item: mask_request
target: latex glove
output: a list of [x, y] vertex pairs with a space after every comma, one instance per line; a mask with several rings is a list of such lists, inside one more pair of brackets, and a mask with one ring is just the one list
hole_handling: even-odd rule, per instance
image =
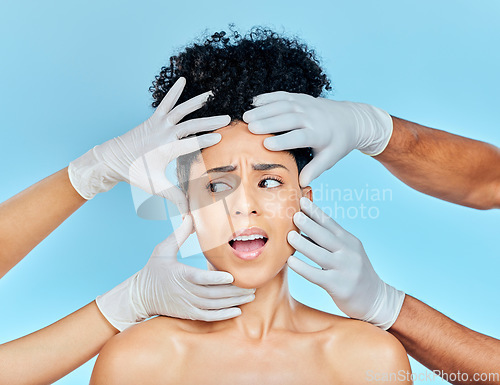
[[330, 295], [340, 310], [350, 317], [369, 322], [385, 330], [391, 327], [399, 315], [405, 294], [382, 281], [374, 270], [368, 258], [360, 241], [345, 230], [308, 199], [303, 197], [300, 202], [302, 212], [294, 214], [293, 220], [297, 227], [311, 238], [304, 237], [295, 231], [288, 232], [288, 241], [294, 248], [319, 265], [321, 269], [311, 266], [294, 256], [290, 256], [288, 260], [289, 267], [305, 278], [325, 289]]
[[221, 138], [220, 134], [212, 133], [185, 139], [181, 138], [194, 133], [208, 131], [223, 127], [229, 124], [231, 116], [225, 115], [194, 119], [178, 123], [185, 116], [203, 106], [207, 99], [211, 94], [211, 90], [199, 95], [173, 108], [182, 93], [186, 82], [185, 78], [181, 77], [175, 83], [150, 118], [130, 131], [93, 148], [82, 156], [70, 163], [68, 172], [72, 184], [82, 197], [89, 200], [98, 193], [107, 191], [119, 182], [124, 181], [152, 194], [169, 199], [178, 205], [181, 212], [187, 212], [187, 202], [183, 193], [169, 182], [165, 175], [166, 166], [179, 156], [216, 144]]
[[230, 273], [219, 271], [209, 271], [191, 267], [177, 261], [177, 253], [180, 246], [187, 239], [193, 228], [192, 217], [188, 214], [184, 219], [180, 227], [164, 241], [157, 245], [145, 267], [137, 273], [119, 285], [103, 295], [97, 297], [96, 302], [100, 310], [107, 320], [117, 329], [121, 331], [152, 316], [161, 315], [194, 320], [215, 321], [232, 318], [241, 314], [241, 310], [235, 307], [253, 300], [255, 289], [244, 289], [231, 285], [234, 279]]
[[393, 126], [391, 116], [384, 111], [367, 104], [335, 101], [319, 97], [315, 98], [310, 95], [278, 91], [261, 95], [254, 98], [253, 104], [257, 108], [244, 112], [243, 119], [252, 133], [261, 134], [266, 134], [290, 131], [272, 138], [266, 138], [263, 145], [270, 150], [278, 151], [297, 148], [312, 147], [314, 155], [313, 160], [302, 169], [300, 176], [300, 184], [304, 187], [336, 163], [354, 149], [358, 149], [366, 154], [373, 156], [380, 154], [386, 147], [392, 134]]

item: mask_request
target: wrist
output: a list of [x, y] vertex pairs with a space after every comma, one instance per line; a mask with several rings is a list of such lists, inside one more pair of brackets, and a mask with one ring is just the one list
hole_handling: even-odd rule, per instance
[[108, 191], [120, 181], [113, 173], [99, 153], [99, 146], [96, 146], [70, 163], [68, 167], [68, 175], [71, 183], [76, 191], [84, 198], [89, 200], [99, 193]]
[[366, 155], [372, 156], [376, 156], [383, 152], [389, 143], [393, 130], [393, 125], [392, 118], [386, 111], [370, 105], [362, 103], [350, 103], [351, 108], [354, 115], [358, 132], [358, 141], [356, 148]]
[[370, 310], [362, 320], [370, 323], [384, 330], [389, 329], [395, 322], [398, 317], [405, 298], [405, 292], [398, 290], [382, 281], [378, 288], [377, 296]]
[[96, 303], [100, 311], [110, 324], [118, 330], [122, 331], [142, 321], [147, 318], [139, 314], [137, 307], [139, 305], [135, 293], [137, 289], [137, 277], [138, 273], [137, 273], [106, 293], [97, 297], [96, 299]]

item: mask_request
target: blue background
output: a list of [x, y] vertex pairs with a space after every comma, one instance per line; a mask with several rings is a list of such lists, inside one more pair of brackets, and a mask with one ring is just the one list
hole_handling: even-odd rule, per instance
[[[422, 0], [416, 1], [262, 1], [240, 2], [168, 1], [1, 1], [0, 6], [0, 162], [0, 202], [63, 167], [95, 145], [135, 127], [152, 113], [149, 85], [169, 57], [204, 32], [225, 29], [233, 21], [241, 33], [256, 25], [265, 25], [297, 35], [316, 49], [335, 87], [331, 98], [371, 103], [399, 117], [500, 145], [498, 118], [500, 79], [499, 64], [500, 6], [497, 1]], [[342, 189], [391, 189], [393, 199], [377, 202], [370, 200], [337, 202], [346, 208], [362, 204], [378, 207], [378, 219], [337, 218], [338, 222], [361, 239], [379, 275], [389, 283], [428, 303], [462, 324], [498, 338], [500, 315], [499, 304], [498, 211], [479, 211], [430, 198], [405, 186], [374, 160], [354, 152], [312, 184], [314, 189], [323, 184]], [[139, 270], [146, 262], [155, 245], [170, 233], [168, 222], [141, 220], [135, 213], [129, 187], [123, 184], [87, 203], [0, 281], [0, 342], [6, 342], [50, 324], [82, 306]], [[327, 293], [291, 273], [291, 292], [305, 304], [333, 312], [338, 312]], [[57, 383], [76, 384], [88, 382], [94, 359]], [[425, 368], [412, 360], [413, 371], [421, 374]], [[191, 263], [200, 263], [195, 257], [185, 259]], [[323, 208], [336, 203], [318, 202]]]

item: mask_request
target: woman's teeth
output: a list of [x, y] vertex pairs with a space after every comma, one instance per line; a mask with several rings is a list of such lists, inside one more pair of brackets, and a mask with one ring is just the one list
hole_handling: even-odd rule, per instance
[[[245, 260], [251, 260], [255, 259], [262, 253], [265, 246], [268, 240], [267, 235], [263, 230], [256, 229], [248, 231], [248, 230], [238, 232], [241, 235], [236, 236], [228, 242], [234, 253], [238, 258]], [[236, 233], [232, 235], [239, 234]]]
[[252, 235], [248, 236], [239, 236], [235, 238], [232, 239], [232, 241], [248, 241], [258, 239], [264, 239], [265, 237], [261, 235]]
[[229, 244], [233, 249], [241, 253], [252, 252], [261, 248], [266, 244], [268, 240], [265, 236], [259, 235], [252, 235], [248, 236], [239, 236], [231, 240]]

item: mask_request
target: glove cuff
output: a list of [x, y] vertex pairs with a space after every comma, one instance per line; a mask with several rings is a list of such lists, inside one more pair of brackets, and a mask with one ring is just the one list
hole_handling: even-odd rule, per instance
[[370, 323], [384, 330], [389, 329], [394, 323], [398, 317], [405, 298], [405, 292], [396, 289], [390, 285], [383, 283], [379, 288], [375, 302], [371, 310], [362, 320]]
[[96, 303], [100, 311], [110, 324], [121, 332], [129, 327], [134, 325], [148, 318], [138, 311], [139, 304], [135, 303], [133, 295], [137, 285], [137, 273], [125, 281], [104, 294], [97, 297], [96, 299]]
[[99, 156], [97, 150], [99, 146], [95, 146], [85, 154], [70, 163], [68, 169], [69, 180], [77, 192], [84, 198], [89, 200], [99, 193], [108, 191], [120, 181], [110, 175], [110, 170]]
[[362, 133], [360, 136], [360, 142], [358, 143], [356, 148], [366, 155], [373, 156], [378, 155], [384, 151], [388, 144], [392, 135], [393, 129], [393, 123], [392, 118], [386, 111], [370, 105], [362, 103], [352, 103], [351, 106], [357, 122], [357, 127]]

